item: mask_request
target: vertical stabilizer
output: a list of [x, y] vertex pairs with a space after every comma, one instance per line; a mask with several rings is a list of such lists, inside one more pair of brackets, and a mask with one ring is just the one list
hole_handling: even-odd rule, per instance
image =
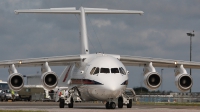
[[80, 7], [80, 12], [81, 10], [80, 15], [80, 21], [81, 25], [80, 27], [81, 29], [80, 28], [81, 32], [81, 54], [89, 54], [88, 39], [87, 32], [86, 21], [85, 12], [83, 7]]
[[140, 14], [140, 15], [144, 13], [143, 11], [131, 10], [116, 10], [112, 9], [96, 8], [88, 8], [80, 7], [79, 11], [78, 9], [77, 11], [75, 7], [72, 7], [68, 8], [58, 8], [42, 9], [35, 9], [19, 10], [15, 10], [15, 12], [16, 14], [21, 13], [44, 13], [61, 14], [79, 14], [80, 16], [80, 20], [81, 24], [80, 28], [81, 38], [81, 54], [89, 54], [88, 38], [87, 34], [86, 19], [85, 14]]

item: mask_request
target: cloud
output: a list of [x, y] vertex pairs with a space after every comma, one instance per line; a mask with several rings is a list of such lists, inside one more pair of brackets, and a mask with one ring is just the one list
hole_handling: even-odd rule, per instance
[[92, 25], [99, 27], [99, 28], [104, 27], [111, 25], [111, 22], [107, 20], [92, 20]]
[[[185, 33], [195, 30], [195, 36], [193, 39], [193, 55], [192, 60], [196, 61], [200, 61], [199, 57], [200, 55], [199, 49], [200, 41], [199, 37], [200, 33], [200, 16], [199, 9], [200, 5], [198, 0], [186, 1], [188, 0], [172, 0], [164, 1], [154, 0], [150, 1], [142, 0], [128, 0], [124, 1], [118, 0], [102, 1], [94, 0], [75, 0], [71, 1], [67, 0], [25, 0], [7, 0], [1, 1], [0, 8], [0, 53], [1, 51], [0, 60], [6, 60], [20, 58], [34, 58], [38, 57], [51, 56], [79, 54], [80, 52], [79, 29], [79, 16], [71, 14], [70, 15], [36, 14], [23, 14], [15, 15], [13, 10], [20, 9], [49, 8], [62, 7], [75, 7], [78, 9], [80, 6], [89, 7], [132, 10], [140, 10], [144, 11], [144, 15], [141, 16], [137, 15], [121, 15], [117, 14], [109, 15], [87, 15], [87, 27], [90, 40], [89, 43], [91, 53], [102, 51], [101, 45], [103, 49], [103, 52], [124, 55], [131, 55], [149, 57], [189, 60], [189, 38]], [[131, 75], [130, 76], [129, 87], [140, 86], [140, 80], [142, 67], [128, 67]], [[173, 69], [164, 69], [166, 82], [164, 79], [163, 89], [177, 91], [177, 90], [174, 84], [174, 76]], [[25, 68], [23, 69], [19, 68], [19, 71], [24, 74], [33, 74], [41, 68]], [[195, 70], [192, 75], [196, 82], [199, 77], [198, 75], [199, 71]], [[55, 72], [59, 74], [63, 71], [61, 69], [55, 68]], [[199, 91], [198, 84], [194, 83], [194, 90]], [[0, 79], [7, 80], [7, 75], [2, 75]], [[8, 74], [6, 69], [2, 69], [2, 74]], [[160, 72], [161, 67], [156, 70]]]

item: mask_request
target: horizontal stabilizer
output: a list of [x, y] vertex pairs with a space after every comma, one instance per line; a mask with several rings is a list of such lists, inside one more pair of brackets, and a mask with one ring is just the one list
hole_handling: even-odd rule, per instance
[[52, 10], [76, 10], [76, 7], [67, 7], [65, 8], [49, 8]]
[[[16, 14], [21, 13], [48, 13], [63, 14], [80, 14], [81, 12], [80, 10], [76, 10], [76, 8], [74, 7], [70, 7], [68, 8], [58, 8], [42, 9], [33, 9], [19, 10], [15, 10], [15, 12]], [[143, 11], [131, 10], [116, 10], [112, 9], [96, 8], [83, 8], [85, 13], [88, 14], [141, 14], [145, 13]]]

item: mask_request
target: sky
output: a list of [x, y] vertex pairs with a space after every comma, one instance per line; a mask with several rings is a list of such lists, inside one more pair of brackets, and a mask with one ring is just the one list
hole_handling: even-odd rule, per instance
[[[79, 27], [80, 27], [79, 16], [72, 14], [67, 15], [63, 14], [23, 14], [15, 15], [14, 10], [21, 9], [35, 9], [50, 8], [71, 7], [75, 7], [78, 9], [82, 6], [92, 8], [103, 8], [125, 10], [139, 10], [144, 11], [143, 15], [127, 15], [114, 14], [110, 15], [106, 14], [96, 15], [98, 14], [87, 15], [87, 26], [88, 32], [90, 53], [102, 52], [110, 54], [128, 55], [137, 56], [159, 58], [183, 60], [189, 61], [190, 45], [190, 38], [185, 34], [194, 30], [195, 35], [192, 39], [192, 60], [200, 62], [200, 54], [199, 50], [200, 44], [200, 0], [164, 0], [153, 0], [149, 1], [145, 0], [75, 0], [7, 0], [0, 0], [0, 60], [6, 60], [43, 57], [69, 55], [75, 55], [80, 54]], [[172, 91], [179, 92], [174, 83], [175, 81], [174, 68], [156, 68], [157, 72], [161, 73], [161, 69], [163, 69], [163, 82], [159, 90]], [[143, 67], [133, 67], [126, 67], [130, 71], [129, 78], [129, 82], [128, 87], [137, 87], [144, 86], [143, 81]], [[200, 70], [196, 69], [192, 70], [193, 83], [192, 92], [200, 92], [199, 82], [200, 78]], [[38, 67], [34, 68], [30, 68], [17, 68], [19, 73], [26, 75], [36, 74], [41, 69]], [[9, 75], [7, 68], [0, 68], [0, 79], [6, 81]], [[59, 76], [64, 68], [65, 67], [52, 67], [53, 72], [54, 70]]]

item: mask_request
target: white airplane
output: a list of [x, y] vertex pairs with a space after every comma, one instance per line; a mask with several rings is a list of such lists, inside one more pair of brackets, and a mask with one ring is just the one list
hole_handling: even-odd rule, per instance
[[132, 107], [132, 99], [125, 99], [123, 95], [128, 83], [128, 72], [125, 66], [139, 66], [144, 67], [144, 82], [149, 89], [154, 90], [158, 88], [161, 84], [162, 80], [160, 75], [154, 67], [160, 67], [175, 68], [175, 82], [178, 89], [182, 91], [187, 91], [192, 87], [193, 83], [192, 77], [188, 74], [185, 68], [195, 68], [200, 69], [200, 63], [198, 62], [183, 61], [179, 60], [166, 59], [162, 59], [143, 57], [130, 56], [124, 55], [106, 54], [102, 53], [92, 54], [89, 53], [88, 40], [85, 14], [143, 14], [143, 11], [125, 10], [116, 10], [96, 8], [87, 8], [81, 7], [77, 10], [75, 7], [69, 8], [61, 8], [39, 9], [15, 10], [15, 14], [22, 13], [40, 13], [63, 14], [80, 14], [80, 30], [81, 34], [80, 38], [81, 42], [81, 55], [73, 55], [50, 57], [36, 58], [24, 59], [10, 60], [0, 61], [0, 67], [8, 67], [9, 72], [8, 83], [10, 88], [16, 91], [20, 90], [24, 84], [23, 76], [17, 71], [16, 67], [23, 67], [27, 66], [30, 67], [41, 66], [42, 75], [41, 76], [41, 80], [44, 87], [49, 90], [54, 89], [58, 83], [58, 79], [56, 73], [52, 71], [50, 66], [67, 66], [62, 74], [63, 78], [62, 81], [69, 89], [70, 96], [67, 98], [60, 99], [60, 108], [63, 108], [67, 104], [69, 108], [73, 108], [73, 93], [76, 92], [78, 93], [82, 101], [106, 101], [106, 108], [116, 109], [116, 104], [118, 104], [118, 108], [123, 108], [123, 104], [127, 104], [128, 109]]

